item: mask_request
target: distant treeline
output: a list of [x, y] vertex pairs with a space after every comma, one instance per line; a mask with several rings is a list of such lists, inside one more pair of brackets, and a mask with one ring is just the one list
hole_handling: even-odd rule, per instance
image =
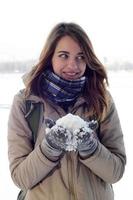
[[122, 62], [121, 63], [117, 61], [112, 62], [114, 63], [108, 64], [110, 63], [105, 64], [106, 68], [109, 70], [114, 70], [112, 71], [121, 70], [133, 70], [133, 63], [128, 61]]
[[23, 73], [29, 71], [36, 63], [36, 61], [32, 60], [27, 60], [29, 61], [24, 61], [8, 62], [0, 62], [0, 73]]
[[[26, 61], [21, 61], [17, 62], [19, 61], [13, 62], [0, 62], [0, 73], [24, 73], [30, 70], [36, 63], [36, 61], [34, 60], [30, 60]], [[120, 63], [120, 62], [115, 61], [110, 64], [111, 63], [105, 63], [105, 68], [106, 66], [107, 70], [133, 70], [133, 63], [127, 61], [123, 62]]]

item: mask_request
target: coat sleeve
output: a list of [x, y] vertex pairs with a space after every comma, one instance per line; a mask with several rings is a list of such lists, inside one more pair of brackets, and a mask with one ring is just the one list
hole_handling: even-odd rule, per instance
[[106, 182], [111, 183], [111, 184], [117, 182], [123, 175], [125, 168], [126, 160], [125, 149], [124, 144], [122, 131], [119, 118], [117, 112], [115, 105], [111, 96], [110, 97], [110, 101], [108, 111], [106, 116], [100, 125], [100, 130], [99, 137], [100, 135], [100, 140], [98, 143], [98, 147], [94, 154], [90, 157], [84, 160], [80, 159], [81, 162], [90, 169], [91, 169], [91, 171], [102, 179]]
[[24, 190], [30, 189], [41, 181], [41, 180], [45, 179], [48, 174], [58, 165], [58, 160], [57, 162], [53, 162], [47, 159], [41, 151], [40, 145], [39, 145], [33, 149], [32, 142], [32, 136], [31, 131], [29, 128], [25, 119], [24, 103], [18, 94], [14, 98], [8, 121], [8, 153], [10, 169], [12, 178], [15, 184], [19, 187]]

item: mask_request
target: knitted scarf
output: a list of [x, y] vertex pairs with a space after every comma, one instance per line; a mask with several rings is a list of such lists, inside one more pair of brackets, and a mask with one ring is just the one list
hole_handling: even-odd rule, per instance
[[72, 80], [66, 80], [60, 77], [53, 72], [49, 70], [48, 70], [43, 73], [42, 74], [41, 81], [41, 85], [44, 96], [45, 96], [51, 100], [53, 102], [63, 107], [67, 107], [66, 108], [73, 103], [75, 103], [76, 99], [81, 95], [84, 89], [86, 78], [84, 77], [78, 78], [80, 79]]

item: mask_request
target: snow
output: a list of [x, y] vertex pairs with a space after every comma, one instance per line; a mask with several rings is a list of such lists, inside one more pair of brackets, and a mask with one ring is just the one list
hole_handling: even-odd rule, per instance
[[[132, 154], [133, 150], [132, 151], [133, 141], [133, 133], [132, 129], [133, 117], [132, 118], [133, 112], [133, 72], [128, 72], [122, 71], [124, 72], [110, 72], [109, 74], [110, 90], [115, 102], [117, 108], [121, 123], [124, 136], [127, 158], [127, 163], [125, 172], [123, 177], [120, 181], [113, 185], [115, 194], [115, 200], [124, 200], [133, 196], [132, 184], [133, 174], [133, 158]], [[6, 199], [16, 199], [19, 190], [14, 184], [11, 179], [9, 169], [8, 159], [7, 154], [8, 154], [7, 145], [7, 125], [10, 106], [14, 95], [17, 91], [23, 87], [23, 84], [21, 78], [22, 74], [7, 74], [3, 75], [0, 74], [0, 117], [1, 131], [0, 148], [1, 146], [0, 155], [0, 175], [1, 181], [0, 192], [0, 196]]]
[[70, 112], [69, 114], [68, 114], [61, 118], [56, 121], [56, 125], [59, 126], [61, 126], [69, 130], [68, 134], [69, 132], [68, 138], [66, 143], [67, 143], [66, 151], [76, 151], [77, 147], [77, 142], [78, 138], [77, 133], [79, 131], [75, 132], [75, 130], [79, 130], [81, 128], [86, 126], [87, 128], [87, 124], [83, 119], [82, 120], [79, 116], [71, 114]]
[[70, 113], [61, 118], [56, 121], [56, 123], [57, 125], [62, 126], [68, 129], [72, 132], [74, 132], [75, 129], [79, 129], [85, 126], [87, 126], [87, 124], [83, 119], [76, 115], [74, 115]]

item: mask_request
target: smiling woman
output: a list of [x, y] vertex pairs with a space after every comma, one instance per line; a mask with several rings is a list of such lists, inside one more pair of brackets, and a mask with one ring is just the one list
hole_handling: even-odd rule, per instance
[[85, 58], [84, 60], [84, 55], [80, 47], [77, 42], [73, 40], [70, 36], [65, 36], [61, 38], [57, 45], [55, 49], [52, 60], [53, 71], [58, 75], [62, 77], [67, 80], [74, 80], [81, 77], [85, 73], [86, 67]]
[[[123, 175], [125, 169], [126, 159], [123, 136], [119, 119], [114, 102], [107, 88], [108, 82], [108, 78], [104, 67], [97, 57], [93, 49], [90, 39], [83, 29], [78, 24], [72, 23], [60, 23], [55, 26], [51, 32], [41, 53], [39, 61], [25, 78], [25, 89], [20, 91], [14, 98], [10, 114], [8, 126], [8, 146], [10, 169], [13, 181], [22, 191], [17, 199], [22, 199], [22, 194], [25, 200], [49, 200], [47, 199], [62, 200], [74, 199], [77, 200], [114, 200], [112, 184], [120, 180]], [[74, 121], [73, 125], [71, 126], [72, 121]]]

